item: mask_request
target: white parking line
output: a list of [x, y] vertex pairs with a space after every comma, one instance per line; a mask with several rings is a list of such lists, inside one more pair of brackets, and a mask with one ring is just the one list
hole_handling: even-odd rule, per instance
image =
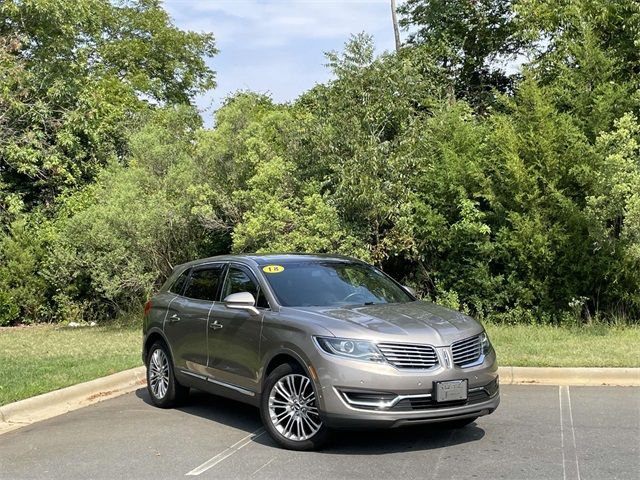
[[265, 432], [264, 428], [259, 428], [259, 429], [244, 437], [240, 440], [220, 453], [205, 462], [184, 475], [188, 476], [197, 476], [210, 469], [234, 454], [260, 436]]
[[267, 462], [263, 465], [253, 472], [251, 476], [253, 476], [260, 471], [266, 467], [273, 462], [276, 458], [277, 457], [273, 457]]
[[[578, 458], [574, 424], [573, 419], [571, 402], [569, 386], [559, 386], [560, 425], [563, 474], [563, 480], [572, 479], [581, 480]], [[565, 429], [564, 422], [568, 422], [567, 428], [571, 428], [571, 436], [572, 442], [565, 442], [564, 429]], [[572, 463], [567, 463], [567, 457], [571, 458], [573, 456], [575, 459], [575, 471]], [[562, 414], [565, 408], [568, 410], [566, 415]], [[566, 402], [563, 402], [563, 397], [566, 397]]]
[[566, 466], [565, 457], [564, 436], [563, 423], [562, 400], [562, 386], [559, 386], [559, 399], [560, 421], [561, 445], [562, 458], [563, 476], [563, 480], [566, 480]]
[[566, 386], [567, 397], [568, 399], [569, 413], [571, 429], [572, 433], [575, 458], [577, 476], [578, 480], [581, 480], [580, 471], [577, 452], [577, 446], [573, 419], [570, 392], [570, 387]]

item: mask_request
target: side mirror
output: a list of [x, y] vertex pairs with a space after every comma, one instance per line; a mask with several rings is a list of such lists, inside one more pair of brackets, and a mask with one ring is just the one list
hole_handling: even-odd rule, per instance
[[412, 288], [408, 286], [403, 285], [403, 288], [411, 295], [416, 298], [417, 298], [417, 294], [416, 291]]
[[248, 292], [239, 292], [227, 296], [223, 301], [226, 307], [231, 309], [235, 309], [248, 311], [256, 315], [260, 313], [255, 306], [255, 300], [252, 294]]

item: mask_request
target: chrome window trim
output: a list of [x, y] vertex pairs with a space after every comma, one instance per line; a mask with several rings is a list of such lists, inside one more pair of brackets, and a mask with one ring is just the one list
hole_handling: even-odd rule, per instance
[[249, 390], [238, 386], [233, 384], [218, 380], [217, 380], [210, 377], [206, 379], [208, 382], [228, 388], [239, 392], [240, 393], [250, 396], [255, 396], [255, 392]]
[[202, 380], [206, 380], [207, 377], [203, 375], [192, 372], [188, 370], [186, 370], [180, 369], [181, 373], [197, 378]]
[[187, 375], [221, 386], [237, 391], [240, 393], [250, 396], [255, 396], [255, 392], [239, 386], [210, 377], [187, 370], [183, 369], [180, 369], [180, 372]]

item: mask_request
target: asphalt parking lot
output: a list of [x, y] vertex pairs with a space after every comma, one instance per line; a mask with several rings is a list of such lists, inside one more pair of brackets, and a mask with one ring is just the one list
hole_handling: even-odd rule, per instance
[[221, 398], [198, 392], [192, 394], [188, 405], [178, 410], [163, 410], [152, 407], [144, 389], [11, 432], [0, 436], [0, 479], [55, 478], [74, 479], [97, 478], [175, 478], [193, 474], [201, 478], [384, 479], [640, 479], [640, 387], [614, 387], [502, 386], [502, 404], [496, 412], [463, 429], [451, 430], [436, 426], [418, 426], [407, 429], [367, 432], [340, 432], [326, 450], [318, 452], [293, 452], [279, 449], [262, 430], [257, 410]]

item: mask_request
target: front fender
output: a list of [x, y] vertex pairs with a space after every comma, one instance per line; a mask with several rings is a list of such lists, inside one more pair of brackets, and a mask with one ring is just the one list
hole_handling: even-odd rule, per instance
[[168, 348], [171, 356], [172, 362], [174, 357], [173, 355], [172, 348], [163, 331], [160, 327], [153, 326], [143, 336], [142, 356], [143, 364], [147, 365], [146, 364], [148, 353], [148, 346], [150, 346], [148, 341], [152, 336], [155, 337], [159, 336], [164, 341]]

